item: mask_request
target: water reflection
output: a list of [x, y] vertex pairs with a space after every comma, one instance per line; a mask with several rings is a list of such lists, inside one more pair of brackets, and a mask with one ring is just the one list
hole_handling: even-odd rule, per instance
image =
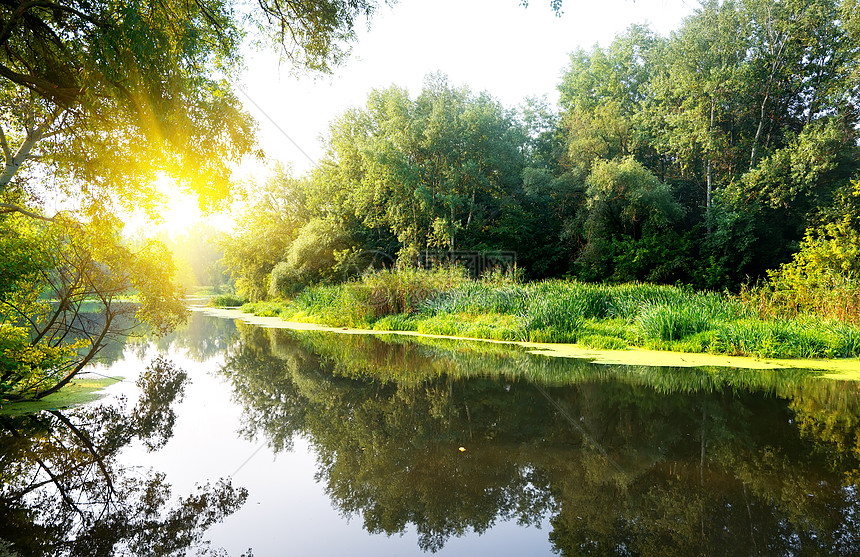
[[0, 556], [52, 555], [184, 555], [188, 548], [199, 544], [204, 530], [239, 508], [248, 494], [224, 481], [202, 487], [188, 496], [172, 502], [170, 486], [163, 474], [143, 471], [120, 463], [119, 453], [125, 447], [138, 441], [150, 450], [159, 450], [171, 438], [176, 417], [173, 406], [183, 395], [187, 374], [165, 359], [156, 358], [137, 382], [141, 394], [134, 407], [129, 409], [123, 400], [110, 404], [92, 405], [65, 411], [56, 410], [21, 416], [0, 415]]
[[596, 366], [579, 361], [536, 356], [506, 346], [478, 343], [470, 346], [445, 342], [270, 330], [241, 326], [241, 337], [229, 347], [223, 371], [244, 411], [243, 434], [250, 439], [265, 439], [274, 451], [288, 450], [296, 437], [308, 438], [319, 458], [318, 479], [343, 515], [360, 517], [368, 532], [399, 533], [414, 525], [422, 550], [437, 551], [453, 536], [481, 532], [506, 519], [534, 525], [548, 518], [553, 549], [561, 555], [804, 554], [853, 555], [860, 549], [857, 494], [860, 400], [856, 383], [821, 381], [803, 372], [700, 370]]
[[[420, 550], [452, 551], [452, 538], [486, 532], [503, 521], [541, 527], [554, 552], [563, 555], [691, 555], [730, 554], [855, 555], [860, 548], [856, 483], [860, 477], [860, 394], [857, 383], [820, 380], [802, 371], [752, 371], [604, 366], [531, 354], [507, 345], [260, 329], [194, 313], [186, 328], [163, 340], [125, 347], [142, 357], [156, 348], [220, 367], [216, 379], [199, 372], [183, 406], [177, 407], [186, 386], [185, 374], [164, 360], [156, 361], [142, 379], [135, 404], [116, 403], [0, 419], [0, 555], [181, 554], [199, 543], [206, 527], [229, 515], [246, 529], [231, 531], [238, 549], [262, 544], [239, 519], [253, 506], [258, 521], [273, 515], [287, 543], [302, 534], [289, 530], [284, 506], [243, 505], [246, 492], [218, 482], [180, 499], [169, 496], [170, 475], [142, 471], [123, 448], [140, 457], [139, 446], [166, 456], [164, 472], [199, 477], [204, 464], [224, 456], [228, 473], [255, 456], [260, 442], [277, 452], [289, 451], [300, 438], [311, 446], [326, 509], [330, 501], [342, 515], [356, 518], [368, 533], [397, 534], [416, 531]], [[252, 489], [273, 492], [293, 470], [283, 467], [283, 458], [256, 476], [239, 467]], [[214, 445], [183, 452], [166, 447], [177, 419]], [[242, 444], [231, 443], [235, 424], [227, 390], [239, 409]], [[339, 522], [314, 525], [323, 534], [343, 531]], [[179, 425], [172, 446], [184, 443]]]

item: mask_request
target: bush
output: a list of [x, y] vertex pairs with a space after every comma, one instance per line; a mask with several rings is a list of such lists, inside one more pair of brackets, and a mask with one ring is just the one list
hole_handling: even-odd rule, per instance
[[799, 252], [795, 254], [792, 261], [769, 273], [770, 284], [745, 291], [746, 300], [755, 304], [764, 317], [779, 314], [796, 315], [807, 312], [848, 323], [860, 324], [860, 233], [853, 228], [851, 219], [847, 216], [842, 221], [807, 231]]
[[269, 277], [269, 282], [268, 293], [270, 298], [292, 298], [302, 290], [306, 284], [305, 277], [297, 270], [285, 262], [279, 262], [273, 269]]
[[248, 299], [231, 294], [224, 294], [215, 296], [209, 300], [208, 305], [216, 307], [239, 307], [248, 303]]

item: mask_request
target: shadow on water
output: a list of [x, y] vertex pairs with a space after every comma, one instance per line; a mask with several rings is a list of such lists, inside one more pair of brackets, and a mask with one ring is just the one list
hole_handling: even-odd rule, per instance
[[173, 404], [182, 398], [187, 374], [163, 358], [156, 358], [139, 379], [140, 398], [132, 409], [122, 400], [109, 404], [88, 405], [64, 411], [54, 410], [19, 416], [0, 415], [0, 556], [127, 555], [184, 555], [188, 548], [199, 546], [205, 530], [239, 508], [248, 496], [244, 489], [234, 489], [228, 480], [202, 486], [197, 491], [171, 503], [171, 488], [163, 474], [144, 471], [119, 463], [118, 453], [131, 443], [140, 442], [149, 450], [159, 450], [172, 437], [175, 418]]
[[550, 522], [549, 540], [560, 555], [709, 555], [714, 554], [855, 555], [860, 548], [856, 481], [860, 472], [860, 400], [857, 383], [826, 381], [802, 371], [747, 371], [716, 369], [679, 369], [596, 365], [576, 360], [544, 357], [503, 345], [287, 331], [240, 325], [241, 338], [230, 347], [221, 373], [230, 381], [236, 402], [243, 408], [243, 434], [251, 440], [265, 440], [275, 452], [289, 450], [297, 437], [308, 438], [319, 458], [317, 477], [342, 515], [361, 518], [367, 532], [395, 534], [414, 526], [422, 550], [438, 551], [451, 537], [484, 532], [499, 521], [514, 520], [527, 526]]

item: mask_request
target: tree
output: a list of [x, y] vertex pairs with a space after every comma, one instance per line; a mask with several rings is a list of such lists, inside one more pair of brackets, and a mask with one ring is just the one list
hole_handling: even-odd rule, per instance
[[698, 198], [707, 209], [711, 207], [714, 188], [729, 179], [739, 164], [734, 137], [749, 79], [746, 61], [750, 30], [734, 2], [708, 2], [684, 24], [668, 45], [663, 75], [656, 81], [655, 90], [658, 99], [652, 117], [658, 131], [654, 135], [661, 151], [670, 155], [678, 177], [704, 183], [705, 193]]
[[[120, 243], [114, 216], [118, 209], [141, 208], [156, 218], [161, 202], [155, 186], [156, 177], [167, 173], [185, 190], [196, 195], [202, 208], [211, 208], [231, 196], [231, 163], [254, 150], [253, 124], [236, 97], [230, 79], [240, 65], [243, 18], [227, 0], [183, 0], [171, 3], [130, 0], [60, 0], [52, 3], [25, 0], [0, 2], [0, 145], [4, 159], [0, 176], [0, 220], [19, 256], [4, 268], [2, 341], [9, 346], [1, 373], [4, 398], [42, 397], [63, 386], [101, 350], [108, 339], [130, 328], [119, 317], [137, 315], [162, 329], [174, 324], [181, 313], [171, 263], [163, 248], [151, 243], [136, 251]], [[285, 57], [300, 67], [323, 70], [343, 57], [342, 41], [353, 38], [354, 19], [375, 9], [375, 0], [304, 2], [260, 1], [254, 14], [260, 29], [278, 39]], [[75, 209], [63, 215], [45, 215], [44, 206], [50, 195]], [[117, 298], [135, 293], [140, 297], [140, 312]], [[96, 303], [99, 319], [84, 316], [83, 308]], [[44, 221], [36, 231], [21, 218]]]
[[[586, 198], [583, 219], [583, 233], [587, 243], [580, 256], [580, 262], [600, 279], [612, 276], [615, 280], [650, 280], [665, 281], [671, 277], [659, 275], [667, 271], [658, 267], [676, 264], [669, 249], [651, 257], [645, 258], [645, 249], [651, 241], [662, 237], [661, 242], [671, 242], [672, 236], [666, 233], [684, 214], [684, 209], [674, 198], [667, 184], [658, 180], [653, 174], [632, 158], [597, 162], [587, 180]], [[638, 260], [638, 264], [630, 269], [630, 263]]]
[[[826, 0], [774, 2], [770, 0], [706, 2], [668, 38], [655, 37], [647, 28], [633, 27], [606, 47], [572, 53], [570, 65], [560, 84], [561, 128], [568, 151], [560, 160], [565, 169], [578, 171], [586, 178], [605, 160], [622, 160], [629, 156], [668, 185], [686, 214], [665, 228], [667, 241], [650, 245], [651, 266], [664, 257], [679, 258], [669, 265], [679, 273], [657, 273], [711, 288], [737, 287], [742, 281], [764, 276], [766, 271], [788, 260], [808, 226], [816, 224], [819, 214], [834, 213], [837, 194], [857, 172], [857, 79], [860, 54], [853, 41], [858, 27], [849, 2]], [[567, 233], [572, 251], [591, 248], [568, 219]], [[627, 242], [601, 248], [625, 258], [637, 251]], [[588, 209], [583, 206], [577, 221], [588, 222]]]
[[652, 74], [659, 69], [656, 58], [663, 42], [647, 26], [635, 25], [617, 37], [608, 48], [603, 49], [596, 46], [589, 52], [580, 49], [571, 54], [570, 66], [558, 87], [567, 147], [566, 164], [587, 173], [596, 159], [609, 159], [634, 155], [640, 148], [637, 129], [640, 125], [637, 121], [649, 96]]
[[[95, 222], [86, 227], [58, 219], [51, 223], [33, 223], [21, 215], [5, 219], [4, 244], [21, 243], [21, 230], [29, 232], [25, 253], [38, 263], [30, 268], [20, 268], [13, 273], [15, 277], [0, 296], [0, 345], [3, 354], [0, 369], [0, 400], [38, 399], [53, 393], [67, 384], [102, 351], [108, 342], [136, 331], [142, 332], [140, 322], [144, 323], [157, 333], [169, 330], [184, 317], [184, 305], [173, 283], [173, 268], [169, 254], [162, 244], [153, 241], [136, 248], [121, 244], [117, 229], [109, 223]], [[137, 293], [136, 304], [128, 298]]]
[[287, 168], [277, 167], [265, 185], [251, 190], [249, 197], [249, 205], [239, 220], [238, 233], [223, 236], [221, 242], [224, 253], [224, 263], [235, 281], [238, 293], [254, 300], [265, 299], [269, 282], [269, 275], [277, 263], [284, 260], [290, 245], [310, 215], [306, 206], [307, 186], [305, 182], [292, 176]]
[[525, 135], [515, 116], [487, 94], [474, 95], [465, 87], [456, 88], [449, 85], [444, 75], [429, 75], [420, 96], [412, 100], [405, 90], [396, 87], [370, 92], [365, 110], [351, 110], [332, 123], [328, 154], [314, 180], [322, 189], [326, 202], [320, 205], [323, 214], [356, 219], [368, 229], [383, 229], [398, 239], [402, 254], [428, 249], [453, 251], [461, 247], [468, 249], [484, 244], [498, 244], [499, 221], [506, 212], [517, 205], [522, 183], [520, 176], [525, 163], [524, 153]]
[[[184, 1], [168, 4], [135, 0], [62, 0], [48, 4], [33, 1], [7, 2], [0, 5], [0, 73], [4, 114], [2, 144], [6, 161], [0, 177], [0, 193], [6, 210], [26, 209], [6, 198], [22, 187], [21, 171], [39, 167], [58, 177], [64, 193], [76, 200], [109, 212], [114, 201], [129, 207], [143, 206], [156, 212], [152, 177], [160, 171], [171, 174], [207, 208], [218, 203], [230, 193], [230, 163], [253, 150], [253, 127], [249, 116], [242, 111], [230, 80], [241, 62], [242, 17], [227, 0]], [[371, 15], [377, 5], [374, 0], [307, 2], [261, 1], [252, 15], [261, 30], [281, 46], [283, 55], [298, 68], [325, 69], [343, 58], [342, 42], [354, 39], [354, 21], [362, 14]]]

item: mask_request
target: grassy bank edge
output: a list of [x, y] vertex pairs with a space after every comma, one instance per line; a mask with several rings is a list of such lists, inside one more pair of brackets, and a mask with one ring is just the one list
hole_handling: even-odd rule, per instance
[[319, 331], [343, 334], [399, 335], [499, 343], [521, 346], [533, 353], [554, 357], [586, 359], [591, 362], [601, 364], [631, 365], [661, 367], [729, 367], [755, 370], [776, 369], [806, 369], [819, 373], [824, 377], [842, 380], [860, 380], [860, 358], [840, 359], [790, 359], [760, 358], [701, 353], [674, 352], [641, 348], [630, 348], [622, 350], [596, 349], [569, 343], [543, 343], [431, 334], [412, 331], [386, 331], [366, 328], [334, 327], [314, 323], [284, 320], [277, 316], [263, 316], [245, 312], [238, 308], [223, 308], [203, 307], [191, 309], [216, 317], [241, 320], [249, 324], [269, 328], [281, 328], [302, 331]]
[[106, 388], [120, 381], [120, 378], [100, 377], [83, 371], [74, 381], [59, 391], [42, 399], [35, 401], [6, 403], [0, 406], [0, 415], [18, 415], [34, 413], [43, 410], [59, 410], [81, 405], [96, 401], [107, 396]]

